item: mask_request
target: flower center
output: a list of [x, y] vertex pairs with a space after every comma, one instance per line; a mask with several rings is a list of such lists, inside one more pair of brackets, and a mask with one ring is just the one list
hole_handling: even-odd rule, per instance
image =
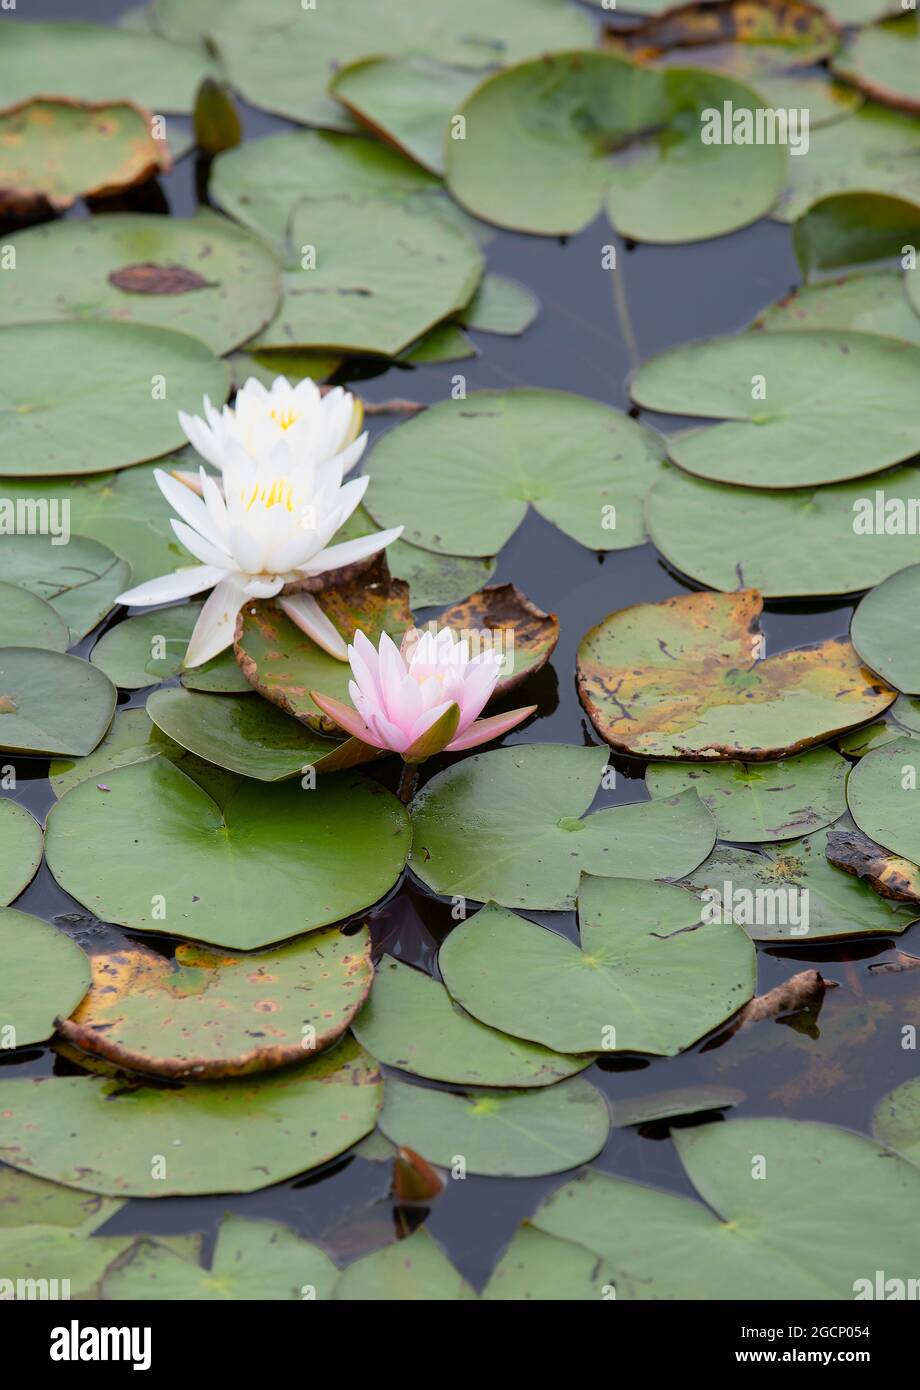
[[254, 484], [251, 489], [243, 488], [240, 493], [240, 497], [246, 511], [250, 512], [257, 502], [267, 508], [279, 506], [291, 513], [295, 510], [292, 484], [286, 477], [274, 479], [269, 487], [259, 483]]
[[272, 408], [270, 412], [272, 418], [282, 431], [286, 431], [290, 428], [297, 422], [298, 416], [296, 412], [292, 407], [278, 409]]

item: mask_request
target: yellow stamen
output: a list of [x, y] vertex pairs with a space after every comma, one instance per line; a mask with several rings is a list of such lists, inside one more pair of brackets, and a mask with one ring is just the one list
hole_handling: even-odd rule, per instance
[[241, 489], [240, 499], [248, 513], [257, 502], [268, 508], [279, 506], [284, 508], [291, 514], [295, 509], [292, 485], [288, 479], [283, 477], [274, 479], [269, 488], [261, 484], [254, 484], [251, 490]]
[[273, 419], [282, 431], [285, 431], [293, 426], [297, 421], [298, 417], [296, 412], [291, 408], [277, 410], [273, 408], [270, 413]]

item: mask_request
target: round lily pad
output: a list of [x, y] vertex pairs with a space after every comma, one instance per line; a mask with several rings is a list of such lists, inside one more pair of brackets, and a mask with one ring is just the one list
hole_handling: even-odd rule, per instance
[[372, 994], [352, 1026], [360, 1043], [381, 1062], [412, 1074], [440, 1081], [479, 1086], [530, 1088], [548, 1085], [589, 1066], [591, 1058], [572, 1058], [489, 1028], [455, 1005], [442, 983], [388, 956], [379, 964]]
[[490, 1301], [596, 1301], [613, 1297], [613, 1269], [584, 1247], [550, 1236], [525, 1223], [518, 1230], [493, 1271], [480, 1297]]
[[[110, 771], [105, 792], [86, 780], [67, 793], [49, 814], [45, 843], [49, 866], [60, 884], [100, 919], [131, 928], [186, 936], [234, 949], [253, 950], [361, 912], [389, 890], [400, 875], [409, 849], [410, 829], [407, 812], [389, 791], [353, 775], [319, 780], [314, 790], [303, 790], [297, 782], [278, 787], [247, 780], [229, 795], [221, 809], [199, 785], [163, 757]], [[98, 855], [105, 854], [106, 874], [97, 873]]]
[[852, 770], [848, 779], [847, 794], [850, 812], [859, 828], [875, 842], [915, 863], [920, 863], [920, 766], [920, 747], [915, 740], [907, 738], [888, 742], [866, 754]]
[[607, 1141], [610, 1124], [607, 1102], [599, 1091], [579, 1076], [544, 1090], [504, 1091], [479, 1090], [460, 1095], [420, 1087], [391, 1079], [386, 1082], [384, 1106], [379, 1123], [381, 1131], [394, 1143], [411, 1148], [430, 1162], [449, 1168], [461, 1159], [468, 1174], [523, 1177], [566, 1171], [595, 1157]]
[[446, 141], [448, 185], [461, 205], [485, 220], [518, 230], [549, 235], [576, 233], [590, 223], [604, 205], [618, 233], [636, 240], [665, 243], [694, 241], [723, 234], [756, 220], [770, 210], [783, 186], [787, 150], [777, 144], [705, 143], [700, 113], [711, 111], [720, 118], [726, 101], [736, 112], [755, 112], [762, 99], [749, 87], [723, 75], [692, 68], [661, 70], [637, 66], [614, 52], [571, 52], [527, 62], [492, 76], [475, 88], [460, 112], [465, 121], [465, 138]]
[[90, 659], [121, 689], [134, 690], [164, 681], [181, 674], [183, 686], [219, 693], [241, 693], [251, 689], [230, 653], [224, 653], [199, 667], [183, 670], [183, 662], [190, 638], [201, 611], [201, 604], [184, 604], [178, 606], [145, 613], [123, 621], [106, 632], [93, 648]]
[[334, 1291], [336, 1300], [353, 1301], [468, 1301], [477, 1298], [473, 1290], [422, 1225], [407, 1238], [356, 1260], [341, 1275]]
[[329, 90], [363, 126], [384, 136], [388, 143], [404, 152], [424, 168], [439, 176], [445, 172], [445, 148], [452, 118], [460, 111], [471, 90], [478, 84], [482, 74], [467, 68], [458, 68], [420, 56], [401, 57], [365, 57], [339, 70]]
[[646, 784], [652, 796], [672, 796], [693, 787], [715, 818], [720, 839], [751, 843], [782, 840], [809, 833], [837, 820], [846, 810], [846, 779], [850, 764], [830, 748], [817, 748], [799, 756], [768, 763], [722, 762], [704, 765], [689, 763], [651, 763], [646, 771]]
[[368, 930], [364, 926], [358, 934], [347, 937], [334, 928], [313, 933], [289, 945], [241, 957], [180, 943], [173, 960], [134, 942], [91, 956], [92, 989], [69, 1019], [61, 1009], [60, 1034], [73, 1045], [128, 1069], [157, 1076], [200, 1079], [268, 1071], [302, 1061], [337, 1041], [367, 997], [373, 977]]
[[60, 931], [37, 917], [3, 906], [0, 910], [0, 1033], [4, 1047], [17, 1048], [43, 1041], [54, 1033], [55, 1019], [70, 1012], [83, 996], [90, 985], [89, 961], [79, 946]]
[[254, 336], [274, 316], [280, 297], [280, 272], [273, 254], [262, 242], [227, 219], [204, 208], [190, 218], [171, 218], [149, 214], [114, 214], [85, 220], [50, 223], [30, 229], [8, 240], [15, 249], [17, 274], [0, 311], [0, 323], [5, 325], [42, 320], [108, 320], [152, 325], [186, 332], [206, 342], [218, 356]]
[[540, 302], [530, 289], [511, 278], [495, 273], [486, 273], [470, 303], [457, 317], [468, 329], [504, 335], [520, 335], [533, 322], [539, 312]]
[[109, 1269], [103, 1281], [102, 1295], [106, 1300], [151, 1301], [188, 1301], [329, 1299], [339, 1271], [323, 1250], [299, 1237], [284, 1225], [229, 1215], [220, 1224], [210, 1268], [205, 1269], [151, 1237], [139, 1237], [128, 1254]]
[[872, 1133], [878, 1142], [895, 1151], [916, 1165], [920, 1166], [920, 1078], [912, 1078], [894, 1089], [878, 1102], [872, 1117]]
[[159, 456], [179, 446], [185, 440], [176, 412], [196, 412], [205, 394], [217, 405], [227, 397], [229, 372], [204, 343], [186, 334], [144, 325], [95, 321], [19, 324], [5, 329], [0, 357], [0, 444], [3, 458], [0, 474], [19, 475], [79, 474], [124, 467]]
[[694, 593], [619, 610], [587, 633], [577, 652], [578, 694], [596, 729], [616, 750], [637, 756], [704, 759], [738, 757], [762, 762], [795, 753], [882, 713], [895, 700], [895, 693], [865, 670], [848, 639], [835, 639], [763, 658], [758, 622], [763, 604], [759, 591], [750, 588], [733, 594]]
[[752, 326], [769, 331], [849, 330], [903, 339], [920, 347], [920, 316], [912, 307], [907, 294], [905, 277], [894, 270], [861, 273], [800, 287], [763, 311]]
[[[779, 1296], [818, 1301], [871, 1297], [877, 1268], [888, 1278], [915, 1279], [920, 1249], [917, 1226], [903, 1217], [920, 1199], [920, 1175], [914, 1167], [861, 1135], [824, 1124], [779, 1118], [726, 1121], [672, 1132], [672, 1138], [687, 1175], [701, 1201], [592, 1171], [553, 1192], [531, 1219], [540, 1230], [587, 1246], [613, 1267], [617, 1300], [649, 1299], [770, 1300]], [[840, 1193], [860, 1192], [861, 1201], [841, 1204]]]
[[[110, 612], [118, 595], [130, 580], [130, 566], [104, 544], [83, 536], [70, 535], [64, 544], [61, 538], [66, 536], [66, 522], [62, 521], [63, 513], [46, 514], [56, 529], [61, 525], [65, 529], [47, 534], [19, 534], [5, 537], [0, 553], [0, 575], [49, 604], [70, 631], [63, 644], [26, 642], [22, 645], [41, 645], [53, 650], [62, 650], [80, 640]], [[36, 617], [36, 632], [42, 634], [46, 619]], [[22, 594], [22, 605], [28, 605], [28, 594]]]
[[880, 478], [785, 492], [723, 486], [671, 469], [652, 490], [647, 500], [646, 513], [650, 537], [672, 566], [698, 582], [725, 591], [754, 585], [767, 597], [842, 595], [870, 588], [900, 569], [915, 562], [920, 521], [920, 469], [905, 466]]
[[0, 1230], [29, 1226], [54, 1227], [87, 1235], [102, 1225], [125, 1204], [121, 1201], [81, 1193], [5, 1165], [0, 1170]]
[[17, 898], [34, 876], [41, 861], [43, 845], [43, 834], [40, 826], [27, 809], [4, 796], [0, 801], [0, 905], [5, 905]]
[[436, 893], [530, 909], [561, 910], [573, 907], [581, 871], [614, 876], [642, 872], [647, 878], [682, 877], [709, 854], [715, 839], [715, 821], [693, 790], [674, 798], [617, 806], [586, 814], [600, 786], [607, 760], [607, 749], [546, 744], [510, 746], [469, 757], [434, 776], [412, 802], [413, 837], [412, 870]]
[[793, 223], [819, 199], [830, 194], [854, 190], [903, 196], [917, 196], [920, 192], [920, 173], [915, 172], [917, 154], [920, 149], [920, 128], [915, 118], [874, 102], [868, 102], [851, 116], [810, 132], [808, 156], [790, 158], [786, 185], [771, 215], [779, 220]]
[[290, 242], [294, 256], [283, 277], [283, 298], [278, 314], [253, 342], [258, 349], [318, 349], [356, 353], [395, 356], [439, 321], [467, 305], [483, 273], [482, 253], [469, 234], [439, 218], [421, 218], [385, 197], [304, 199], [291, 215]]
[[11, 583], [0, 582], [0, 646], [30, 646], [64, 653], [70, 644], [69, 629], [50, 603], [27, 589]]
[[185, 751], [163, 734], [152, 722], [144, 709], [122, 709], [117, 712], [103, 739], [89, 755], [73, 759], [60, 759], [52, 762], [49, 771], [51, 788], [58, 799], [80, 782], [93, 779], [104, 784], [107, 774], [115, 768], [147, 760], [163, 755], [174, 761], [184, 760]]
[[866, 664], [899, 690], [908, 695], [920, 696], [920, 648], [917, 613], [920, 608], [920, 565], [914, 565], [896, 573], [866, 595], [857, 607], [851, 622], [851, 636], [854, 646]]
[[105, 675], [80, 658], [36, 648], [0, 648], [0, 749], [17, 753], [44, 755], [87, 755], [99, 743], [111, 721], [118, 694]]
[[761, 488], [794, 488], [841, 481], [881, 471], [920, 452], [920, 428], [914, 407], [920, 348], [900, 341], [861, 334], [815, 331], [726, 337], [672, 348], [641, 366], [630, 387], [633, 399], [644, 408], [684, 415], [720, 417], [725, 423], [679, 433], [668, 441], [669, 457], [688, 472], [711, 480]]
[[[643, 543], [642, 499], [661, 472], [662, 451], [657, 436], [616, 410], [585, 398], [556, 391], [518, 390], [509, 392], [477, 392], [462, 400], [442, 402], [388, 433], [372, 450], [366, 508], [380, 525], [406, 523], [405, 539], [431, 551], [470, 556], [496, 553], [510, 539], [532, 506], [542, 517], [593, 550], [614, 550]], [[414, 504], [407, 514], [404, 499], [411, 494]], [[439, 459], [437, 471], [430, 468], [433, 456]], [[400, 522], [388, 521], [399, 511]]]
[[173, 688], [153, 692], [147, 700], [147, 712], [159, 729], [180, 746], [221, 768], [263, 782], [276, 782], [299, 776], [311, 765], [321, 772], [325, 758], [336, 753], [338, 744], [311, 731], [267, 702], [247, 695], [217, 695]]
[[341, 1044], [300, 1067], [257, 1078], [191, 1083], [167, 1089], [90, 1076], [25, 1078], [0, 1081], [0, 1157], [7, 1163], [72, 1187], [108, 1195], [157, 1197], [254, 1191], [316, 1167], [345, 1150], [374, 1128], [383, 1093], [378, 1068], [353, 1040], [346, 1038]]
[[737, 1011], [753, 995], [756, 978], [756, 953], [744, 930], [730, 922], [700, 925], [701, 900], [681, 887], [626, 878], [608, 879], [584, 875], [578, 898], [581, 947], [562, 936], [491, 905], [452, 932], [440, 950], [440, 968], [451, 995], [471, 1014], [494, 1027], [569, 1053], [627, 1051], [671, 1056], [683, 1050]]
[[901, 256], [904, 245], [914, 245], [920, 233], [920, 203], [881, 193], [852, 190], [847, 192], [832, 194], [817, 201], [798, 219], [793, 229], [793, 243], [798, 261], [806, 277], [816, 270], [827, 270]]
[[[917, 908], [884, 900], [858, 879], [827, 861], [828, 837], [836, 832], [832, 826], [796, 840], [765, 845], [761, 852], [718, 846], [702, 865], [686, 877], [689, 887], [708, 896], [711, 909], [740, 923], [755, 940], [805, 943], [874, 934], [898, 934], [917, 919]], [[850, 823], [847, 818], [837, 823], [838, 830]]]
[[832, 63], [833, 71], [872, 98], [909, 113], [920, 114], [920, 29], [915, 12], [897, 20], [870, 26], [848, 36]]

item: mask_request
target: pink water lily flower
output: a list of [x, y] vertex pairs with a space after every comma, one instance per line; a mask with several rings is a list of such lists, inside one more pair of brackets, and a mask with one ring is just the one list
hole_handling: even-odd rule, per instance
[[527, 718], [537, 706], [529, 706], [484, 719], [477, 718], [494, 692], [501, 673], [502, 657], [492, 646], [472, 657], [468, 643], [446, 627], [433, 633], [410, 629], [399, 648], [383, 633], [377, 650], [362, 631], [356, 632], [348, 657], [354, 678], [348, 685], [354, 708], [319, 692], [309, 692], [316, 705], [350, 735], [375, 748], [400, 754], [406, 762], [418, 762], [440, 751], [461, 751], [497, 738]]

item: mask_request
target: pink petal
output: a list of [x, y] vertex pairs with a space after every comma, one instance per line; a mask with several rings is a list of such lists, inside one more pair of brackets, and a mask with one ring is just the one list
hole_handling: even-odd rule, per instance
[[446, 751], [455, 752], [474, 747], [499, 737], [520, 723], [535, 711], [538, 706], [534, 705], [476, 721], [467, 727], [465, 731], [447, 745]]
[[314, 703], [341, 728], [354, 737], [375, 747], [384, 747], [354, 709], [335, 698], [310, 690], [309, 694]]

